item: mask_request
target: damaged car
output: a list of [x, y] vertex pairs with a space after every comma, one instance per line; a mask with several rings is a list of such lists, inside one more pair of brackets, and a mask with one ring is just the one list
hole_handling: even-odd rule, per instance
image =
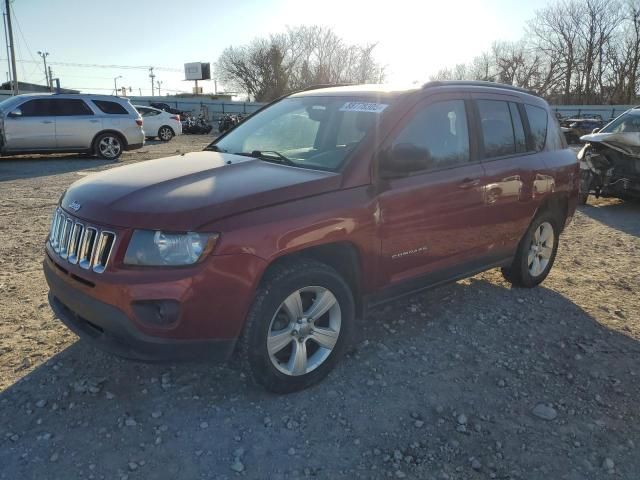
[[566, 139], [568, 144], [576, 144], [580, 143], [580, 137], [593, 131], [594, 129], [603, 127], [605, 123], [600, 115], [583, 114], [582, 115], [560, 120], [561, 129]]
[[585, 143], [579, 154], [581, 182], [580, 189], [580, 203], [585, 204], [590, 194], [595, 194], [596, 198], [601, 196], [612, 197], [623, 199], [640, 198], [640, 108], [636, 107], [627, 111], [615, 119], [600, 130], [594, 129], [592, 133], [583, 136], [579, 139]]

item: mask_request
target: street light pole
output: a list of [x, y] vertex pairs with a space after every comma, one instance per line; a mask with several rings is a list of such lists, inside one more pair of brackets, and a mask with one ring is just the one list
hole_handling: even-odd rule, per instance
[[161, 96], [161, 86], [163, 82], [159, 80], [157, 81], [158, 95], [159, 96]]
[[9, 49], [12, 69], [13, 85], [13, 91], [14, 95], [19, 95], [19, 88], [17, 72], [16, 63], [14, 42], [10, 10], [10, 0], [5, 0], [5, 7], [6, 13], [7, 27], [10, 45]]
[[114, 95], [117, 96], [118, 96], [117, 81], [118, 79], [122, 78], [121, 74], [120, 76], [114, 77]]
[[51, 89], [51, 81], [48, 74], [47, 64], [46, 63], [46, 58], [49, 54], [49, 52], [37, 51], [38, 55], [43, 59], [45, 75], [46, 82], [49, 89]]

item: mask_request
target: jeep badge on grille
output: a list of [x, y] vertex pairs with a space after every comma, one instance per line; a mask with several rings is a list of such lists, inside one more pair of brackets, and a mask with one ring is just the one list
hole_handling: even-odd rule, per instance
[[73, 202], [68, 205], [69, 208], [76, 212], [81, 208], [81, 204], [77, 201], [74, 200]]

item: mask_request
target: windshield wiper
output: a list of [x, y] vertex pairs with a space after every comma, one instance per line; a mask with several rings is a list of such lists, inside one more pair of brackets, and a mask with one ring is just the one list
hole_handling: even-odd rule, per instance
[[216, 145], [211, 145], [211, 144], [204, 148], [205, 151], [210, 151], [226, 153], [226, 150], [221, 149]]
[[261, 160], [275, 162], [291, 166], [298, 166], [297, 163], [288, 158], [282, 154], [276, 151], [265, 151], [255, 150], [250, 153], [246, 152], [235, 153], [238, 155], [248, 156], [261, 159]]

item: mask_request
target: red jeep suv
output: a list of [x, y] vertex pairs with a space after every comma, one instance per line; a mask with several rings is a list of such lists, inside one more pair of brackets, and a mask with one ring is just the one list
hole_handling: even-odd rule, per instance
[[73, 184], [63, 195], [53, 218], [44, 264], [52, 309], [69, 328], [103, 348], [130, 358], [146, 360], [207, 357], [225, 361], [234, 351], [251, 379], [274, 391], [287, 392], [307, 387], [326, 376], [344, 352], [356, 320], [369, 308], [402, 295], [499, 267], [508, 281], [520, 287], [532, 287], [544, 280], [553, 264], [560, 234], [573, 215], [578, 199], [579, 169], [575, 153], [569, 149], [545, 100], [519, 88], [484, 82], [432, 82], [420, 87], [399, 90], [382, 86], [347, 86], [309, 89], [272, 102], [201, 151], [139, 163], [91, 175]]

